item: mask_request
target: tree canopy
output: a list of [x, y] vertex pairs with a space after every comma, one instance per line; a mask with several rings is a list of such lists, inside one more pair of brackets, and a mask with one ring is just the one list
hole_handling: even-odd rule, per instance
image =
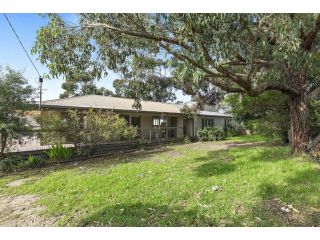
[[174, 92], [174, 88], [171, 81], [167, 78], [163, 78], [159, 76], [154, 75], [152, 76], [146, 76], [145, 79], [115, 79], [113, 82], [113, 86], [115, 90], [115, 94], [116, 96], [143, 100], [150, 101], [167, 102], [171, 102], [176, 100], [176, 96]]
[[60, 94], [60, 98], [65, 98], [75, 96], [79, 96], [91, 94], [101, 95], [108, 96], [113, 96], [113, 92], [103, 87], [97, 87], [96, 84], [95, 79], [94, 79], [89, 75], [85, 73], [77, 73], [64, 80], [66, 81], [62, 83], [62, 89], [64, 89], [64, 93]]
[[4, 152], [8, 146], [11, 141], [15, 139], [17, 140], [26, 134], [29, 129], [27, 120], [24, 115], [26, 111], [31, 109], [30, 100], [31, 102], [34, 90], [31, 86], [27, 84], [27, 80], [23, 76], [21, 72], [13, 70], [9, 66], [3, 69], [0, 65], [0, 145], [0, 159], [4, 157]]
[[[38, 31], [37, 39], [32, 52], [39, 54], [40, 61], [47, 64], [51, 75], [56, 76], [60, 74], [68, 76], [74, 72], [86, 70], [95, 77], [100, 78], [107, 73], [108, 69], [121, 73], [125, 76], [131, 76], [138, 69], [155, 69], [164, 64], [170, 73], [167, 77], [172, 78], [178, 88], [191, 95], [198, 93], [201, 86], [216, 87], [229, 93], [241, 93], [254, 97], [272, 89], [288, 96], [289, 100], [291, 125], [289, 134], [293, 151], [306, 151], [310, 136], [310, 129], [308, 103], [312, 97], [319, 95], [319, 45], [320, 15], [316, 14], [97, 14], [79, 14], [79, 25], [68, 25], [57, 15], [49, 15], [49, 23]], [[212, 91], [203, 91], [208, 94]]]

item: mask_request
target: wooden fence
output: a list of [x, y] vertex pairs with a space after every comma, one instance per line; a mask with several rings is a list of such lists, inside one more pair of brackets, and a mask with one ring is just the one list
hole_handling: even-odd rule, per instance
[[[142, 142], [138, 140], [136, 141], [132, 141], [114, 142], [102, 144], [96, 146], [94, 151], [90, 157], [79, 157], [65, 161], [60, 162], [74, 161], [80, 159], [86, 159], [92, 157], [108, 156], [120, 153], [130, 152], [135, 151], [142, 148], [146, 148], [149, 149], [158, 146], [162, 144], [167, 144], [181, 142], [181, 139], [170, 139], [166, 140], [157, 140]], [[49, 158], [46, 152], [43, 148], [42, 150], [33, 150], [29, 151], [11, 152], [7, 155], [23, 160], [27, 160], [30, 155], [44, 159], [48, 159]], [[89, 146], [82, 146], [85, 153]], [[74, 147], [66, 147], [72, 149]]]

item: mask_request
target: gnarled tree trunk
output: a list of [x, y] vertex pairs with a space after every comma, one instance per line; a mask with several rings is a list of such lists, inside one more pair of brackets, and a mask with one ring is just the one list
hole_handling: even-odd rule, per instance
[[291, 145], [291, 149], [293, 153], [297, 153], [306, 152], [310, 138], [310, 124], [308, 104], [307, 87], [307, 83], [305, 71], [301, 71], [289, 71], [287, 76], [287, 80], [290, 84], [292, 86], [297, 90], [298, 94], [294, 94], [289, 96], [290, 100], [289, 101], [290, 107], [289, 105], [290, 111], [290, 123], [289, 140]]
[[307, 148], [307, 146], [309, 142], [310, 133], [309, 114], [306, 96], [303, 95], [301, 96], [290, 97], [290, 129], [289, 138], [292, 152], [295, 153], [304, 152]]

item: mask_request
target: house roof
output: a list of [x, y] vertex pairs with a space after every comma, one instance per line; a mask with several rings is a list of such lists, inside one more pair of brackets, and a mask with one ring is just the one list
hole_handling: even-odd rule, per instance
[[[68, 98], [61, 99], [47, 100], [42, 102], [42, 107], [51, 108], [81, 108], [85, 109], [90, 108], [103, 109], [123, 111], [138, 111], [133, 107], [134, 99], [123, 98], [106, 96], [96, 95], [86, 95], [84, 96], [80, 96]], [[141, 107], [142, 107], [140, 111], [145, 112], [173, 113], [177, 114], [181, 114], [180, 109], [184, 106], [181, 104], [163, 103], [159, 102], [147, 101], [141, 101]], [[229, 117], [231, 116], [222, 113], [205, 111], [200, 111], [198, 115], [214, 116]]]

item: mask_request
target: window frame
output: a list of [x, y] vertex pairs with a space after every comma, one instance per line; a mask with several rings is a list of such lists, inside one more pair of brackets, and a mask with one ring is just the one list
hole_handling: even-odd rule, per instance
[[[164, 117], [160, 116], [152, 116], [152, 126], [155, 127], [166, 127], [167, 125], [167, 118], [165, 115]], [[155, 123], [156, 120], [157, 122], [157, 124], [153, 124]]]
[[202, 120], [202, 128], [210, 127], [214, 127], [215, 125], [215, 123], [214, 118], [204, 118], [200, 119]]

